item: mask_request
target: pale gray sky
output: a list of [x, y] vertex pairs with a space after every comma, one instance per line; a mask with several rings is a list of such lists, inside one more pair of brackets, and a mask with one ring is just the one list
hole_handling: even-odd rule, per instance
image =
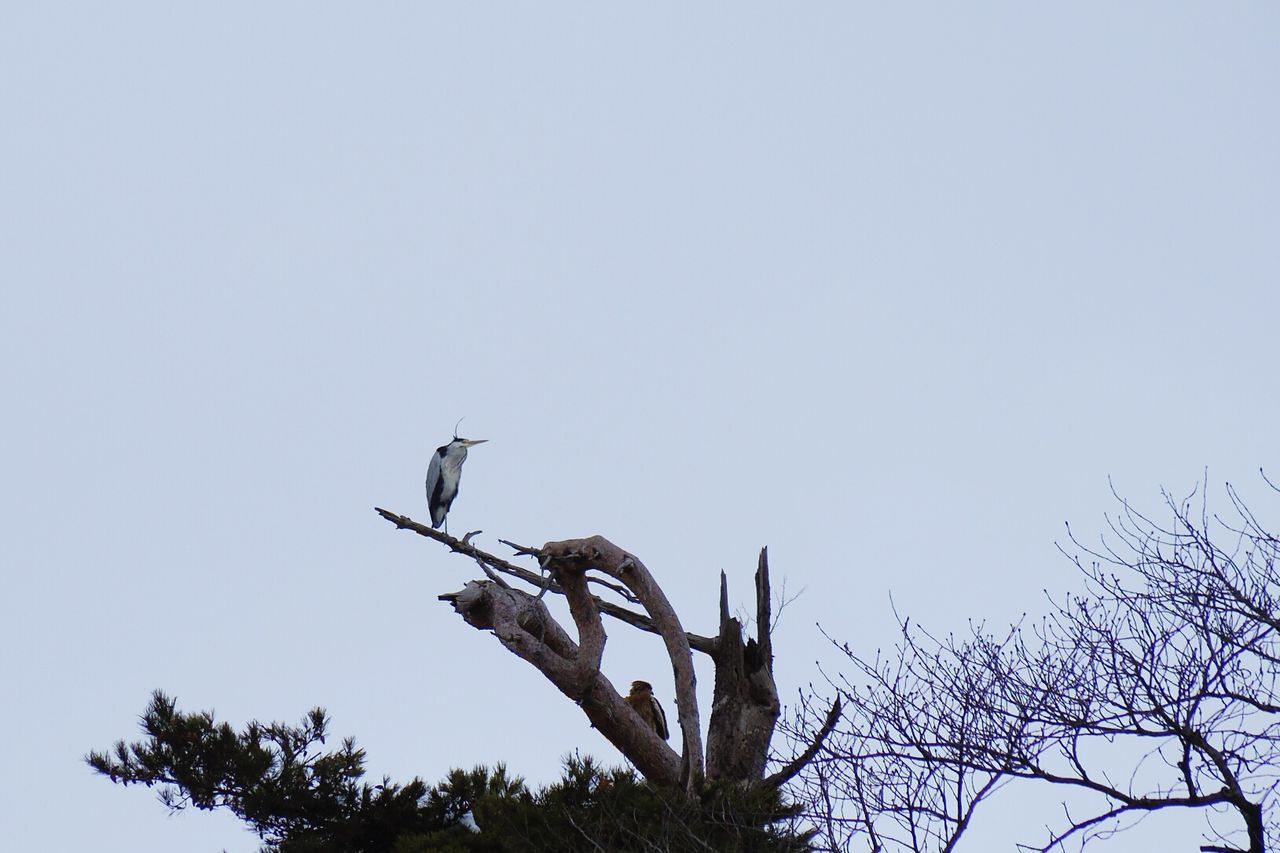
[[[538, 782], [551, 779], [568, 750], [618, 757], [549, 684], [434, 600], [472, 576], [474, 567], [376, 518], [374, 504], [424, 518], [427, 457], [464, 414], [463, 435], [492, 439], [470, 455], [452, 525], [529, 543], [601, 532], [646, 560], [694, 631], [712, 626], [719, 568], [744, 601], [757, 548], [768, 543], [776, 575], [806, 593], [789, 608], [778, 637], [779, 677], [788, 696], [834, 659], [814, 624], [869, 652], [894, 640], [888, 602], [943, 631], [975, 618], [1007, 622], [1073, 580], [1053, 545], [1065, 521], [1091, 532], [1111, 507], [1106, 478], [1141, 505], [1209, 478], [1255, 484], [1258, 466], [1277, 470], [1280, 220], [1278, 7], [1268, 3], [992, 4], [713, 4], [163, 3], [11, 3], [0, 14], [0, 341], [5, 399], [1, 633], [7, 772], [0, 777], [0, 819], [13, 850], [256, 851], [257, 841], [228, 816], [167, 816], [151, 795], [92, 776], [80, 756], [136, 732], [136, 718], [157, 686], [239, 725], [251, 717], [294, 720], [318, 703], [368, 750], [371, 776], [440, 778], [451, 766], [501, 761]], [[670, 673], [658, 643], [614, 631], [605, 666], [617, 685], [644, 676], [670, 701]], [[988, 811], [988, 849], [1008, 849], [1020, 807]], [[1156, 818], [1142, 828], [1174, 851], [1195, 845]], [[1135, 834], [1100, 849], [1134, 850]]]

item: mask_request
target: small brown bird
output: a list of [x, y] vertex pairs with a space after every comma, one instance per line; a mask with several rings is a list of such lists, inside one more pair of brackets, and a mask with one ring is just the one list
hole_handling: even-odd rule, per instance
[[644, 681], [632, 681], [630, 693], [625, 700], [636, 712], [655, 732], [658, 736], [665, 740], [669, 739], [669, 731], [664, 710], [654, 695], [652, 685]]

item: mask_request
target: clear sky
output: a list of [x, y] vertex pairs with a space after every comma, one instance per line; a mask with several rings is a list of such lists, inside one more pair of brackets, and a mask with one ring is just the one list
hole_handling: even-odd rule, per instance
[[[890, 603], [937, 630], [1012, 619], [1074, 581], [1054, 544], [1064, 529], [1100, 530], [1115, 487], [1143, 507], [1208, 477], [1255, 485], [1259, 466], [1279, 473], [1280, 7], [1269, 3], [898, 4], [62, 3], [9, 3], [0, 14], [0, 361], [4, 392], [0, 623], [6, 773], [0, 774], [0, 818], [11, 850], [254, 852], [258, 842], [229, 816], [167, 815], [146, 790], [115, 787], [80, 763], [84, 752], [130, 736], [154, 687], [239, 725], [250, 718], [295, 720], [317, 704], [368, 750], [371, 776], [440, 778], [451, 766], [500, 761], [539, 782], [574, 748], [617, 760], [580, 713], [534, 672], [435, 600], [473, 576], [474, 566], [375, 517], [375, 504], [425, 519], [425, 464], [464, 414], [463, 435], [492, 440], [471, 453], [450, 526], [528, 543], [600, 533], [642, 557], [695, 631], [713, 628], [718, 569], [745, 603], [757, 548], [769, 544], [776, 578], [800, 592], [777, 635], [778, 677], [787, 698], [835, 660], [816, 625], [868, 652], [894, 642]], [[670, 672], [658, 642], [614, 630], [604, 664], [615, 685], [646, 677], [670, 703]], [[1142, 828], [1171, 850], [1195, 846], [1155, 818]], [[985, 832], [1010, 835], [1019, 808], [989, 810]]]

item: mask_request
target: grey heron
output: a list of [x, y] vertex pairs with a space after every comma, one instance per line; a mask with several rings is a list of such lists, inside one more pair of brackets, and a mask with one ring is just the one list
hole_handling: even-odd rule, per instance
[[669, 731], [664, 710], [652, 691], [652, 686], [647, 682], [637, 680], [632, 682], [630, 692], [625, 700], [659, 737], [665, 740], [669, 739]]
[[[432, 524], [432, 528], [439, 528], [445, 521], [451, 505], [458, 493], [461, 468], [467, 457], [468, 448], [488, 441], [459, 438], [455, 435], [449, 443], [438, 448], [433, 455], [429, 465], [425, 484]], [[444, 531], [447, 535], [447, 523]]]

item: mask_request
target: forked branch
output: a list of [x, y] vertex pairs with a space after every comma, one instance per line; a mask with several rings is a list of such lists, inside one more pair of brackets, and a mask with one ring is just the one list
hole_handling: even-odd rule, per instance
[[[400, 529], [408, 530], [441, 543], [454, 552], [468, 556], [494, 571], [525, 582], [540, 591], [545, 585], [548, 591], [562, 596], [566, 593], [561, 586], [553, 580], [548, 585], [544, 576], [491, 554], [461, 539], [456, 538], [415, 521], [410, 517], [397, 514], [385, 509], [374, 507], [377, 513]], [[593, 595], [596, 605], [602, 613], [646, 632], [659, 635], [659, 631], [650, 617]], [[715, 638], [685, 632], [690, 649], [709, 655], [714, 655]], [[499, 539], [522, 555], [536, 555], [537, 549], [525, 548]]]

